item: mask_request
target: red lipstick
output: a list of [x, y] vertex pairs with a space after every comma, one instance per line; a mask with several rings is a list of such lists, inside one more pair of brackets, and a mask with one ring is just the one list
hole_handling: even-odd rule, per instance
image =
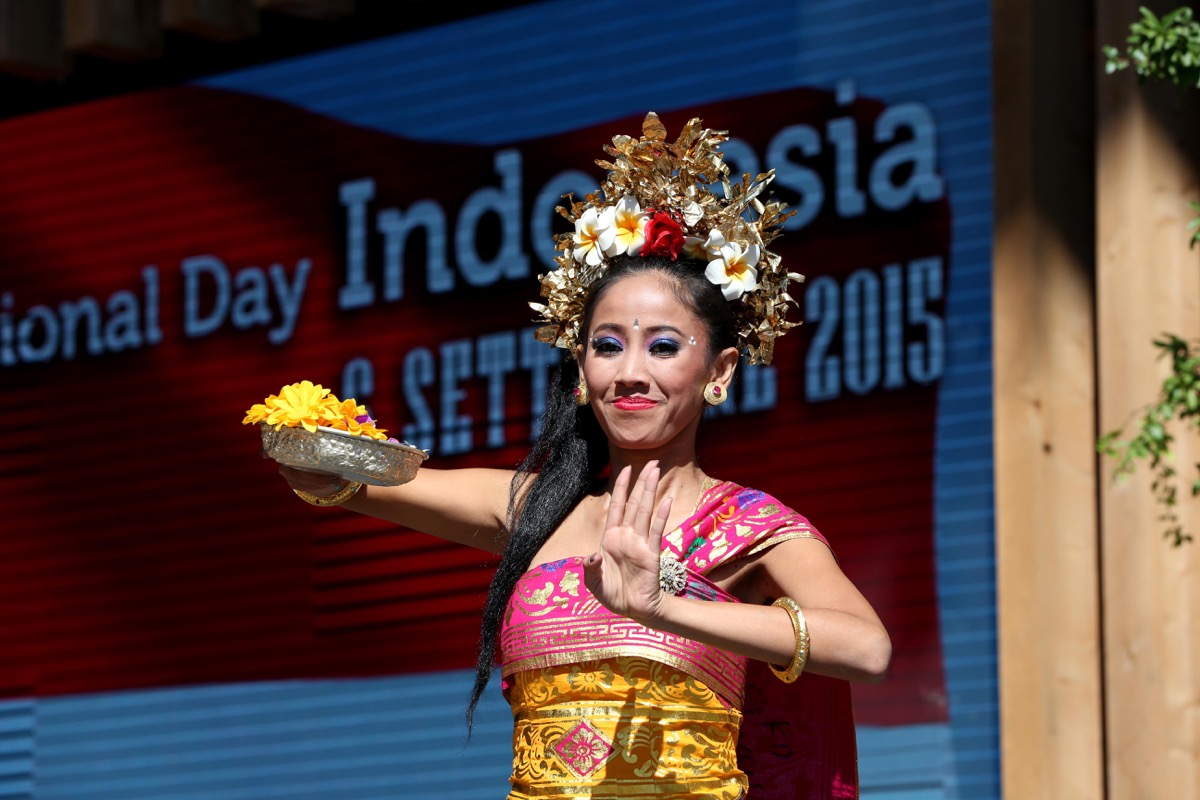
[[657, 405], [657, 402], [645, 397], [619, 397], [612, 403], [615, 407], [621, 410], [633, 411], [649, 409]]

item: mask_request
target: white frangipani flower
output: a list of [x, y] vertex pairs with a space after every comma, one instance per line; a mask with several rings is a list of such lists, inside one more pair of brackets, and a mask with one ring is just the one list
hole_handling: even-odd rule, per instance
[[649, 215], [641, 209], [635, 197], [626, 194], [614, 207], [606, 210], [613, 213], [613, 224], [615, 231], [615, 255], [625, 253], [634, 256], [639, 254], [645, 242], [645, 228]]
[[575, 221], [575, 227], [573, 255], [576, 262], [583, 262], [590, 266], [598, 266], [607, 256], [611, 256], [615, 248], [616, 231], [613, 226], [613, 208], [605, 209], [603, 214], [598, 213], [596, 207], [586, 209], [584, 214]]
[[723, 296], [730, 301], [738, 299], [746, 292], [754, 290], [757, 286], [757, 271], [755, 267], [759, 258], [759, 248], [757, 244], [749, 244], [744, 251], [738, 243], [729, 243], [722, 246], [719, 251], [719, 257], [710, 261], [704, 273], [707, 279], [721, 288]]
[[684, 254], [696, 260], [712, 260], [718, 258], [720, 254], [720, 248], [726, 244], [725, 239], [720, 230], [712, 229], [705, 240], [695, 236], [686, 236], [683, 247]]

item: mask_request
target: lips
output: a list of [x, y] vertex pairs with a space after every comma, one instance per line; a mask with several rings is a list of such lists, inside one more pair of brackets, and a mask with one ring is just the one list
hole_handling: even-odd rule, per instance
[[614, 407], [623, 410], [632, 411], [649, 409], [657, 405], [657, 402], [645, 397], [620, 397], [613, 401]]

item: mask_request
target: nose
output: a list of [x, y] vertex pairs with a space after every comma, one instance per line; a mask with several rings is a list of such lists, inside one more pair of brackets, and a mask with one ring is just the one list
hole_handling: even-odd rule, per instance
[[631, 347], [622, 354], [616, 377], [617, 384], [625, 386], [644, 386], [648, 384], [647, 363], [646, 364], [647, 355], [642, 348]]

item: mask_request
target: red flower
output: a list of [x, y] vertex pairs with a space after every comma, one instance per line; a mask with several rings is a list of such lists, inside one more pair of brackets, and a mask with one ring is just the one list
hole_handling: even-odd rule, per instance
[[677, 221], [665, 212], [655, 211], [646, 222], [644, 231], [645, 241], [641, 251], [642, 256], [656, 255], [661, 256], [669, 256], [672, 261], [676, 260], [682, 248], [684, 240], [683, 230]]

